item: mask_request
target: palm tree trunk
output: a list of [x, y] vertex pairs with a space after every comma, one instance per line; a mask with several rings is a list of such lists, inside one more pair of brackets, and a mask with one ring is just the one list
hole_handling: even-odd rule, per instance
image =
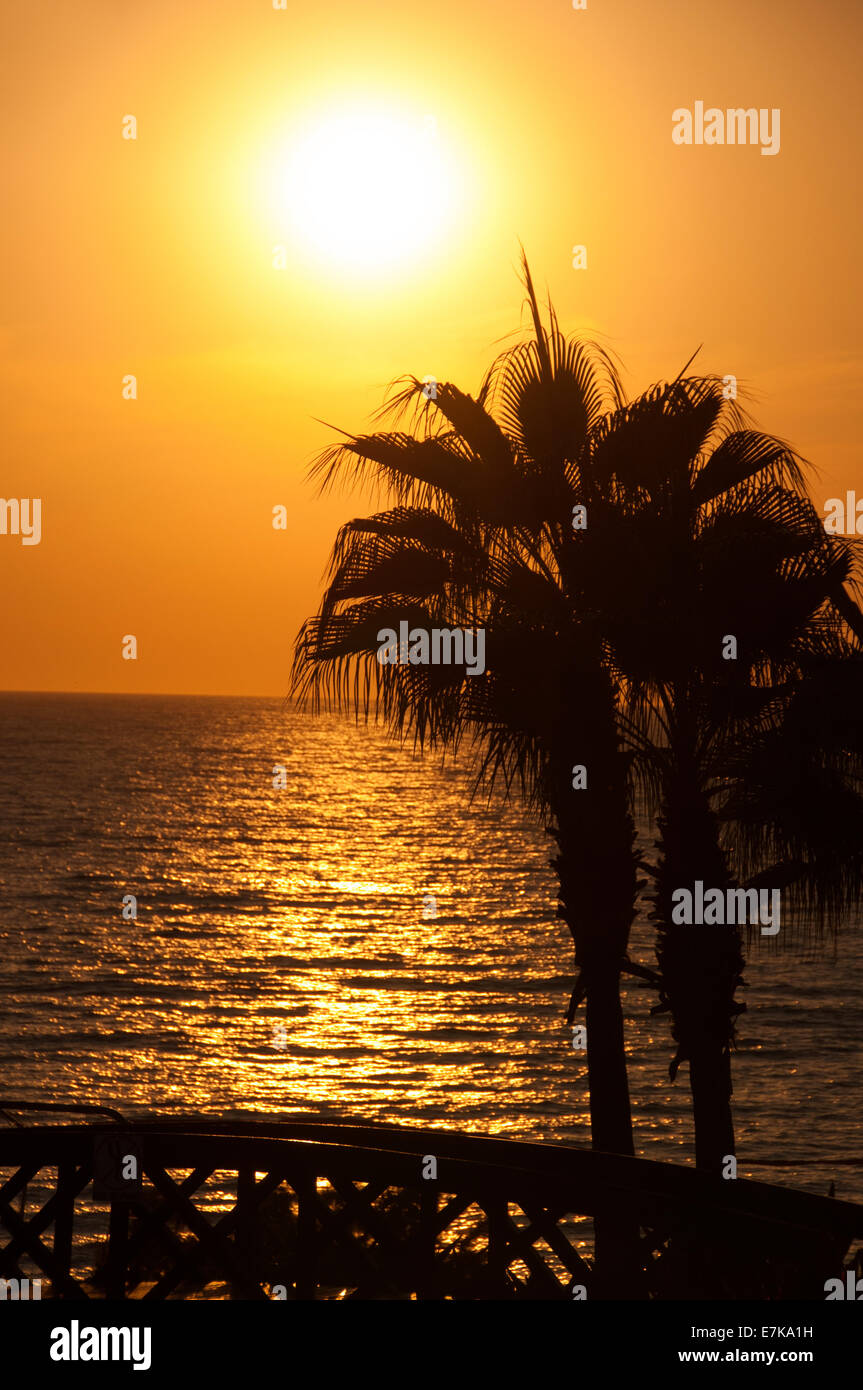
[[581, 970], [582, 982], [585, 991], [588, 1076], [590, 1096], [592, 1147], [602, 1152], [635, 1155], [626, 1064], [622, 1009], [620, 995], [620, 964], [612, 958], [596, 961]]
[[[603, 1153], [634, 1156], [634, 1148], [620, 990], [621, 975], [634, 914], [637, 891], [634, 825], [628, 808], [624, 764], [618, 753], [612, 719], [605, 728], [593, 728], [587, 791], [572, 791], [569, 770], [573, 759], [563, 759], [567, 774], [558, 775], [552, 797], [556, 826], [551, 832], [561, 850], [553, 862], [559, 878], [559, 913], [566, 921], [574, 940], [577, 980], [571, 1010], [583, 999], [586, 1007], [587, 1052], [592, 1148]], [[637, 1220], [617, 1209], [597, 1212], [595, 1220], [595, 1284], [592, 1297], [637, 1298], [640, 1282]]]
[[[602, 1152], [634, 1156], [634, 1148], [620, 992], [620, 963], [608, 958], [581, 970], [585, 990], [592, 1147]], [[643, 1279], [639, 1254], [639, 1227], [637, 1219], [621, 1209], [609, 1209], [595, 1214], [595, 1275], [591, 1296], [595, 1298], [631, 1299], [640, 1297]]]
[[550, 831], [561, 850], [552, 862], [559, 879], [559, 914], [566, 921], [574, 940], [577, 977], [574, 1005], [585, 1000], [592, 1142], [594, 1148], [607, 1153], [634, 1154], [620, 993], [620, 981], [634, 909], [636, 890], [636, 872], [633, 852], [634, 830], [626, 810], [612, 834], [610, 825], [604, 834], [602, 819], [594, 819], [589, 831], [583, 820], [588, 808], [565, 805], [556, 812], [557, 828]]
[[731, 1103], [732, 1091], [730, 1053], [728, 1047], [714, 1045], [694, 1049], [690, 1058], [690, 1079], [693, 1107], [696, 1148], [696, 1166], [722, 1175], [724, 1158], [735, 1154], [735, 1143]]
[[672, 1013], [672, 1033], [679, 1047], [671, 1069], [672, 1080], [680, 1064], [688, 1061], [692, 1096], [697, 1166], [720, 1174], [725, 1160], [736, 1153], [731, 1105], [732, 1091], [730, 1054], [735, 1017], [741, 1006], [735, 1004], [734, 995], [743, 965], [739, 933], [735, 927], [712, 925], [691, 925], [665, 928], [657, 953], [663, 980], [663, 992]]
[[676, 924], [673, 920], [673, 892], [681, 887], [693, 892], [695, 882], [725, 891], [732, 881], [719, 841], [717, 824], [700, 791], [681, 772], [669, 785], [663, 814], [659, 817], [660, 849], [656, 902], [659, 927], [657, 953], [662, 979], [663, 999], [672, 1015], [672, 1033], [679, 1047], [671, 1067], [672, 1081], [681, 1063], [689, 1061], [695, 1135], [697, 1166], [721, 1175], [726, 1157], [735, 1155], [730, 1054], [736, 1016], [743, 1008], [734, 999], [744, 965], [740, 931], [736, 925]]

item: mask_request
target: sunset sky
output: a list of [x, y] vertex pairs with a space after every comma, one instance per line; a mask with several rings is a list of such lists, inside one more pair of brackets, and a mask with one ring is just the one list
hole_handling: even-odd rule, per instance
[[[593, 0], [580, 12], [567, 0], [439, 0], [433, 8], [378, 0], [272, 8], [271, 0], [147, 0], [146, 4], [29, 2], [7, 11], [0, 99], [4, 132], [2, 497], [42, 497], [42, 544], [0, 534], [0, 684], [7, 689], [283, 695], [288, 688], [292, 643], [301, 620], [316, 608], [329, 547], [339, 522], [371, 508], [364, 497], [319, 496], [305, 477], [311, 460], [334, 436], [320, 420], [354, 431], [366, 427], [390, 380], [406, 373], [454, 380], [473, 393], [502, 338], [524, 323], [517, 264], [522, 241], [539, 288], [550, 293], [565, 331], [590, 331], [622, 358], [631, 393], [678, 371], [701, 343], [697, 369], [737, 375], [759, 427], [786, 438], [819, 468], [816, 503], [850, 487], [861, 491], [860, 194], [850, 151], [863, 114], [858, 72], [861, 12], [854, 0], [790, 1]], [[757, 147], [678, 147], [671, 141], [672, 111], [695, 104], [781, 109], [781, 152], [764, 158]], [[136, 634], [140, 659], [121, 660], [121, 639]], [[288, 530], [272, 529], [272, 506], [288, 507]], [[572, 269], [573, 245], [587, 246], [588, 269]], [[137, 376], [138, 400], [122, 399], [123, 377]], [[362, 192], [375, 179], [375, 212], [369, 220]], [[137, 140], [121, 138], [127, 114], [137, 118]], [[286, 268], [273, 267], [273, 246], [286, 246]]]

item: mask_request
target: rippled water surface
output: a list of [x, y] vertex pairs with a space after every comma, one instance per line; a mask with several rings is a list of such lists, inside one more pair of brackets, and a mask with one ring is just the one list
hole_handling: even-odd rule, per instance
[[[584, 1060], [572, 1051], [563, 1018], [572, 983], [571, 938], [557, 916], [548, 837], [513, 808], [468, 803], [462, 772], [394, 745], [379, 731], [330, 717], [312, 718], [268, 700], [102, 696], [3, 695], [0, 773], [0, 1096], [109, 1104], [129, 1114], [256, 1111], [263, 1116], [340, 1115], [584, 1144], [589, 1140]], [[863, 949], [857, 924], [841, 930], [837, 948], [787, 950], [765, 939], [750, 960], [733, 1075], [741, 1174], [784, 1182], [863, 1201], [863, 1170], [835, 1161], [861, 1157]], [[654, 998], [646, 986], [627, 984], [624, 1001], [637, 1148], [643, 1156], [690, 1161], [692, 1136], [686, 1075], [667, 1081], [672, 1049], [666, 1019], [649, 1017]], [[651, 930], [639, 923], [634, 954], [652, 964]], [[124, 896], [137, 898], [138, 920], [122, 919]], [[285, 768], [285, 789], [272, 785], [277, 764]]]

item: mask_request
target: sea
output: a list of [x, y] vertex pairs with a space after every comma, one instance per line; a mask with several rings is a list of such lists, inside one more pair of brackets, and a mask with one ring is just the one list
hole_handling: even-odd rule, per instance
[[[279, 699], [11, 693], [0, 698], [0, 1098], [109, 1105], [130, 1117], [166, 1115], [351, 1118], [577, 1145], [590, 1144], [585, 1054], [574, 1050], [565, 1014], [573, 982], [573, 943], [557, 912], [551, 840], [518, 804], [471, 799], [469, 769], [399, 744], [374, 724], [298, 711]], [[853, 918], [825, 939], [756, 938], [751, 942], [733, 1072], [739, 1175], [862, 1202], [863, 932]], [[636, 1153], [654, 1159], [693, 1163], [693, 1131], [686, 1068], [670, 1083], [671, 1041], [667, 1016], [652, 1016], [652, 988], [633, 979], [622, 986]], [[642, 913], [633, 935], [633, 958], [655, 964], [652, 929]]]

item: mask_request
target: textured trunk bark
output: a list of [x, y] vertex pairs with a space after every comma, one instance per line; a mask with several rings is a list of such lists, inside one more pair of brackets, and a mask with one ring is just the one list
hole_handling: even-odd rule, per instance
[[593, 965], [583, 972], [586, 989], [586, 1021], [588, 1044], [587, 1056], [590, 1099], [592, 1146], [595, 1150], [633, 1156], [634, 1148], [625, 1053], [619, 967], [613, 960]]
[[697, 1166], [719, 1172], [724, 1158], [735, 1153], [731, 1103], [732, 1094], [730, 1052], [735, 1016], [740, 1008], [733, 999], [743, 966], [739, 933], [734, 926], [692, 925], [664, 927], [657, 953], [663, 980], [663, 990], [672, 1014], [672, 1032], [679, 1050], [672, 1066], [672, 1079], [681, 1063], [688, 1062], [693, 1103]]
[[[611, 1154], [633, 1156], [634, 1150], [620, 991], [620, 980], [637, 899], [637, 865], [634, 828], [629, 805], [629, 762], [619, 749], [616, 690], [605, 664], [601, 641], [586, 630], [579, 635], [570, 676], [562, 681], [553, 718], [549, 720], [546, 789], [555, 824], [548, 827], [560, 850], [552, 862], [559, 880], [559, 914], [567, 923], [575, 944], [576, 992], [569, 1016], [582, 1000], [586, 1008], [588, 1082], [593, 1149]], [[595, 1213], [595, 1272], [591, 1297], [637, 1297], [639, 1261], [638, 1225], [616, 1206]], [[574, 786], [573, 767], [586, 769], [586, 783]]]
[[[601, 1152], [634, 1156], [634, 1146], [626, 1064], [619, 966], [612, 960], [584, 971], [585, 978], [592, 1147]], [[639, 1251], [639, 1228], [637, 1220], [620, 1211], [606, 1210], [596, 1214], [594, 1222], [595, 1242], [595, 1274], [592, 1297], [602, 1299], [634, 1299], [641, 1295], [642, 1278]]]
[[[589, 793], [563, 789], [555, 807], [557, 828], [553, 833], [561, 852], [553, 862], [559, 876], [560, 915], [566, 920], [574, 940], [578, 987], [586, 1009], [588, 1076], [592, 1147], [599, 1152], [632, 1156], [634, 1149], [620, 990], [621, 971], [634, 912], [637, 891], [634, 831], [626, 800], [624, 775], [615, 747], [609, 764], [601, 761], [596, 748], [589, 770]], [[595, 1279], [591, 1297], [632, 1298], [640, 1296], [638, 1222], [617, 1210], [598, 1211], [595, 1220]]]
[[735, 1145], [731, 1101], [732, 1092], [730, 1054], [727, 1048], [722, 1049], [715, 1045], [694, 1051], [690, 1061], [690, 1075], [696, 1142], [696, 1166], [721, 1176], [724, 1158], [735, 1153]]
[[743, 960], [740, 931], [736, 925], [674, 924], [672, 893], [682, 887], [692, 892], [697, 879], [707, 888], [727, 889], [732, 882], [718, 836], [717, 823], [695, 781], [690, 764], [673, 780], [659, 824], [661, 853], [657, 894], [658, 940], [657, 953], [663, 984], [663, 993], [672, 1016], [672, 1033], [679, 1047], [670, 1071], [673, 1079], [680, 1064], [689, 1061], [697, 1166], [721, 1174], [724, 1159], [734, 1153], [730, 1051], [736, 1016], [743, 1008], [735, 1002], [735, 989], [742, 981]]

